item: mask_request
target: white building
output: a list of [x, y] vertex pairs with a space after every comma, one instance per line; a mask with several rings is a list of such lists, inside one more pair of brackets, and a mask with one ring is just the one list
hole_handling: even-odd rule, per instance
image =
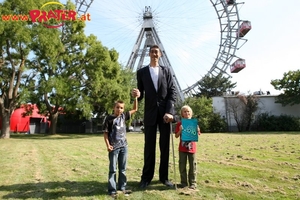
[[[259, 96], [259, 108], [257, 112], [257, 114], [262, 113], [267, 113], [270, 115], [278, 116], [281, 115], [287, 115], [291, 116], [300, 117], [300, 104], [295, 105], [291, 106], [287, 105], [288, 106], [283, 106], [279, 103], [275, 103], [275, 99], [278, 95], [257, 95], [258, 98]], [[235, 121], [230, 113], [228, 109], [227, 100], [231, 98], [238, 100], [239, 97], [236, 95], [229, 95], [227, 94], [221, 97], [213, 97], [213, 108], [215, 113], [219, 113], [221, 116], [227, 120], [228, 128], [229, 126], [229, 131], [235, 131], [237, 130], [237, 126]]]

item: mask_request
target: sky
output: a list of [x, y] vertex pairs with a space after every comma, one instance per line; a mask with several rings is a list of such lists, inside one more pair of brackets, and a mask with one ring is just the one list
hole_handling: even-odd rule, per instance
[[[145, 6], [151, 6], [153, 13], [154, 20], [158, 33], [163, 45], [182, 90], [195, 83], [204, 76], [211, 67], [218, 52], [220, 40], [220, 33], [219, 22], [215, 11], [210, 1], [195, 0], [175, 2], [171, 1], [124, 0], [122, 4], [117, 1], [112, 0], [108, 1], [102, 1], [94, 1], [88, 11], [91, 15], [91, 22], [87, 22], [87, 33], [95, 34], [103, 43], [107, 47], [116, 49], [120, 54], [120, 62], [126, 64], [135, 42], [141, 29], [142, 20], [141, 16]], [[246, 68], [235, 74], [231, 74], [228, 68], [227, 72], [232, 75], [231, 81], [237, 83], [237, 87], [233, 90], [243, 93], [254, 92], [260, 90], [264, 92], [268, 91], [272, 94], [278, 94], [281, 92], [274, 89], [270, 82], [275, 79], [281, 79], [284, 73], [290, 70], [296, 70], [300, 69], [300, 65], [297, 61], [300, 54], [300, 40], [296, 38], [300, 35], [300, 25], [299, 27], [300, 13], [298, 9], [300, 6], [300, 0], [290, 0], [285, 3], [278, 0], [247, 0], [243, 1], [239, 1], [239, 16], [241, 20], [250, 20], [252, 28], [245, 37], [247, 41], [240, 49], [236, 51], [236, 56], [246, 60]]]
[[[219, 49], [220, 35], [219, 22], [215, 11], [210, 1], [197, 0], [183, 1], [176, 3], [172, 0], [168, 1], [126, 0], [122, 4], [115, 0], [105, 1], [94, 1], [88, 11], [92, 18], [91, 22], [87, 22], [87, 32], [97, 35], [99, 40], [103, 41], [103, 45], [114, 48], [120, 53], [120, 61], [126, 64], [135, 42], [141, 29], [142, 20], [141, 15], [145, 6], [151, 6], [153, 12], [154, 20], [157, 24], [158, 34], [163, 44], [176, 76], [182, 89], [195, 83], [204, 76], [211, 67]], [[300, 25], [299, 27], [300, 14], [299, 10], [300, 4], [300, 0], [290, 0], [285, 2], [277, 0], [247, 0], [236, 2], [243, 3], [239, 5], [239, 16], [241, 20], [250, 20], [252, 28], [245, 37], [248, 41], [237, 51], [235, 55], [246, 60], [246, 68], [238, 73], [232, 75], [231, 82], [237, 82], [237, 86], [234, 90], [243, 93], [254, 92], [260, 90], [264, 92], [268, 91], [272, 94], [278, 94], [281, 92], [274, 89], [270, 82], [275, 79], [281, 79], [284, 73], [290, 70], [296, 70], [300, 69], [300, 65], [297, 61], [300, 54], [300, 40], [297, 38], [300, 34]], [[229, 68], [226, 72], [230, 73]]]
[[[182, 0], [178, 1], [170, 0], [94, 0], [87, 12], [91, 15], [91, 21], [86, 22], [86, 34], [91, 34], [96, 35], [103, 45], [110, 49], [115, 48], [119, 53], [119, 62], [126, 66], [131, 52], [137, 39], [143, 23], [142, 16], [145, 6], [151, 6], [155, 27], [161, 40], [181, 89], [184, 89], [200, 80], [211, 68], [219, 51], [220, 39], [220, 27], [215, 10], [210, 0]], [[273, 79], [281, 79], [284, 73], [290, 70], [296, 70], [300, 69], [300, 65], [297, 60], [300, 54], [300, 28], [299, 24], [300, 16], [300, 0], [294, 0], [283, 1], [275, 0], [248, 0], [242, 1], [237, 0], [239, 4], [239, 16], [241, 20], [250, 20], [252, 28], [245, 37], [247, 41], [243, 46], [236, 51], [235, 55], [246, 60], [246, 67], [241, 72], [232, 74], [228, 67], [227, 71], [232, 77], [231, 81], [237, 83], [237, 87], [233, 90], [242, 93], [252, 93], [260, 90], [264, 92], [268, 91], [272, 94], [280, 94], [270, 83]]]

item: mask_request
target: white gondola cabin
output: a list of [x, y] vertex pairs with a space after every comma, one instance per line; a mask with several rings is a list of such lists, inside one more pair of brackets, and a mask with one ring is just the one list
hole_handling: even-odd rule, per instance
[[251, 26], [251, 22], [249, 21], [243, 21], [239, 28], [237, 33], [237, 37], [243, 37], [250, 31], [252, 27]]
[[237, 73], [241, 70], [246, 67], [245, 60], [246, 59], [242, 59], [240, 58], [238, 59], [232, 64], [230, 68], [232, 74], [233, 73]]

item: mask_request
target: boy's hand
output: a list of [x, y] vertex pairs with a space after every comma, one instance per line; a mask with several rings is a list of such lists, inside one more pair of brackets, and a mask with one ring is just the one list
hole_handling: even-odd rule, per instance
[[141, 97], [140, 96], [140, 91], [138, 89], [134, 88], [131, 93], [132, 95], [132, 97], [137, 98]]
[[180, 135], [183, 129], [182, 125], [180, 125], [179, 129]]
[[198, 135], [201, 135], [201, 132], [199, 126], [197, 126]]
[[108, 152], [111, 152], [113, 150], [113, 146], [109, 145], [107, 148]]
[[180, 125], [179, 128], [178, 132], [175, 134], [175, 137], [178, 138], [182, 133], [182, 129], [183, 129], [182, 125]]

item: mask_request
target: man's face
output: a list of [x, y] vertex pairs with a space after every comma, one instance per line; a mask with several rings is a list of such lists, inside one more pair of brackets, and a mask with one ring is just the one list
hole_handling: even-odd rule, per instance
[[151, 59], [151, 61], [159, 61], [157, 60], [161, 57], [161, 53], [159, 49], [160, 48], [154, 48], [156, 47], [153, 48], [150, 50], [149, 55]]

